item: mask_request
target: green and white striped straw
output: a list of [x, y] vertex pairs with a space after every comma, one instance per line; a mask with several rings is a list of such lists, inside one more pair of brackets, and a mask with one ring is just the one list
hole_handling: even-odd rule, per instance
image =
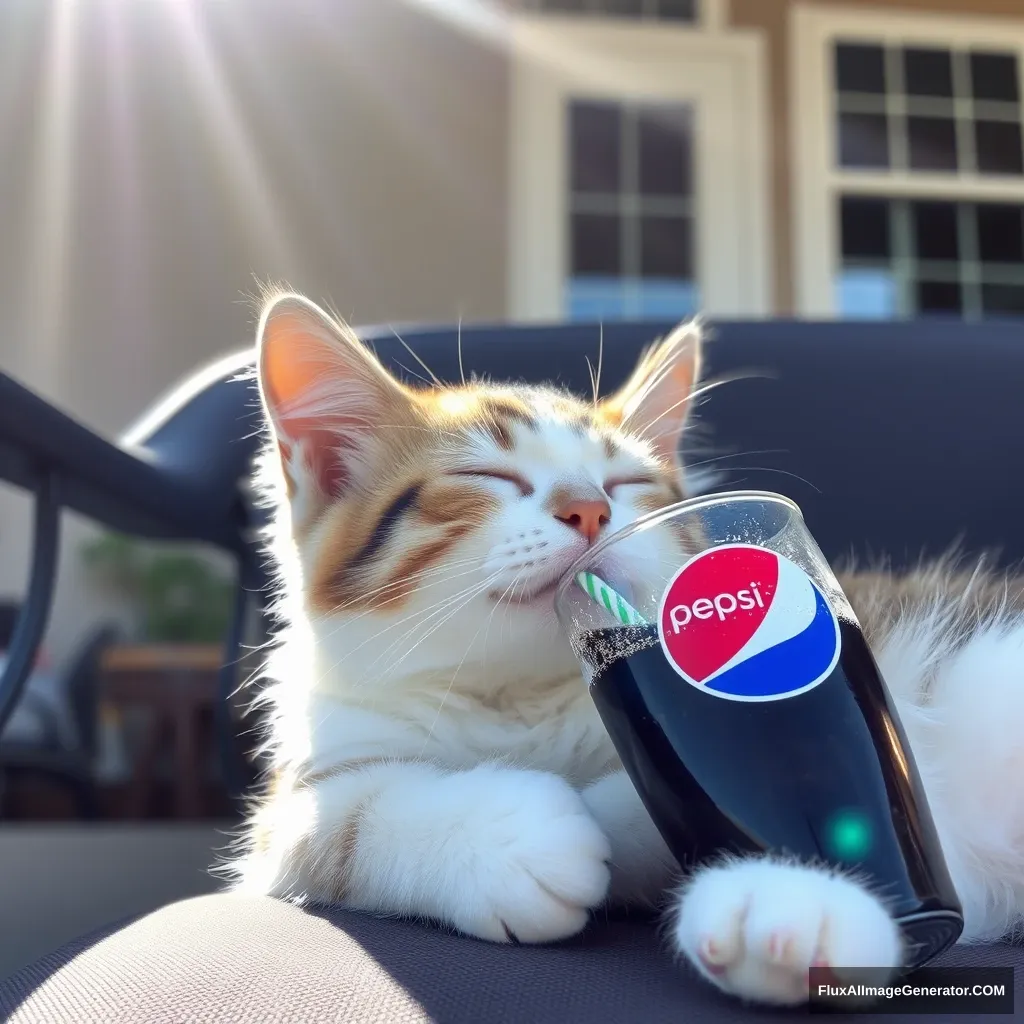
[[596, 575], [588, 572], [579, 572], [576, 576], [576, 583], [596, 602], [602, 605], [624, 625], [628, 626], [639, 625], [647, 625], [647, 620], [621, 596]]

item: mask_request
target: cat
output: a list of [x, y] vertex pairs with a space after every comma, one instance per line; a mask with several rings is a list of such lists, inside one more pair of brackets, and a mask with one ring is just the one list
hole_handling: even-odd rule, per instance
[[[544, 943], [574, 936], [602, 904], [665, 907], [667, 944], [708, 982], [744, 1000], [768, 1004], [806, 1002], [809, 966], [898, 968], [901, 938], [882, 897], [846, 873], [774, 857], [723, 859], [679, 880], [678, 868], [622, 770], [554, 615], [552, 588], [571, 561], [599, 537], [691, 493], [678, 453], [701, 372], [701, 329], [685, 322], [646, 351], [629, 380], [615, 394], [589, 403], [553, 388], [490, 384], [414, 387], [396, 380], [346, 326], [296, 294], [268, 297], [258, 330], [258, 380], [271, 436], [260, 472], [275, 513], [268, 543], [278, 572], [283, 629], [266, 667], [268, 787], [249, 819], [242, 849], [227, 867], [236, 890], [435, 921], [492, 942]], [[1020, 924], [1024, 902], [1024, 624], [1021, 587], [985, 568], [947, 560], [898, 577], [879, 571], [842, 576], [900, 710], [966, 919], [963, 941], [996, 940]], [[678, 535], [663, 527], [636, 534], [627, 544], [628, 565], [682, 557]]]

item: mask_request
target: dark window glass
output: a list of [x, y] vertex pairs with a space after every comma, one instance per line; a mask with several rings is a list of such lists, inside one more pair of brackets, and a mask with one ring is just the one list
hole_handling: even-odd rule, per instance
[[843, 197], [841, 204], [841, 226], [842, 254], [844, 258], [854, 258], [888, 260], [890, 254], [890, 204], [888, 200], [856, 197]]
[[572, 218], [572, 276], [591, 275], [619, 275], [621, 268], [620, 246], [621, 224], [617, 216], [585, 214], [575, 214]]
[[909, 116], [907, 120], [907, 133], [909, 148], [909, 167], [914, 170], [951, 171], [957, 169], [957, 158], [955, 122], [950, 118], [938, 118]]
[[974, 126], [977, 164], [978, 171], [982, 173], [1024, 175], [1024, 156], [1022, 156], [1022, 141], [1020, 125], [1012, 122], [976, 121]]
[[1022, 208], [1018, 206], [999, 204], [979, 204], [976, 208], [978, 244], [978, 256], [983, 263], [1024, 263], [1024, 235], [1022, 235]]
[[694, 22], [698, 20], [699, 0], [656, 0], [649, 4], [642, 0], [527, 0], [524, 4], [527, 8], [559, 13], [592, 14], [618, 16], [636, 18], [649, 18], [678, 21]]
[[952, 63], [950, 50], [908, 48], [903, 51], [905, 90], [908, 95], [936, 97], [953, 97]]
[[540, 0], [539, 7], [543, 10], [547, 10], [557, 12], [582, 12], [586, 7], [586, 0]]
[[916, 286], [917, 306], [918, 313], [937, 313], [942, 314], [962, 312], [961, 289], [959, 283], [949, 282], [919, 281]]
[[988, 315], [1007, 315], [1020, 316], [1024, 315], [1024, 285], [984, 284], [982, 288], [982, 305], [984, 313]]
[[637, 18], [642, 16], [644, 12], [644, 0], [603, 0], [597, 7], [601, 13]]
[[693, 22], [697, 20], [697, 0], [659, 0], [657, 8], [660, 17], [666, 20], [675, 20]]
[[971, 79], [973, 96], [978, 99], [1009, 101], [1014, 102], [1019, 100], [1018, 66], [1015, 55], [983, 52], [972, 52], [970, 56]]
[[639, 155], [639, 192], [646, 195], [687, 196], [691, 193], [689, 119], [685, 110], [650, 110], [639, 115], [637, 120]]
[[691, 231], [689, 219], [680, 217], [643, 216], [640, 223], [641, 259], [640, 273], [644, 278], [666, 278], [688, 280], [692, 278]]
[[855, 168], [889, 168], [889, 152], [887, 132], [887, 120], [885, 115], [843, 113], [839, 115], [839, 161], [841, 166]]
[[573, 191], [586, 193], [601, 192], [615, 192], [620, 188], [621, 176], [620, 162], [621, 144], [621, 109], [613, 104], [578, 102], [572, 104], [570, 112], [571, 162], [571, 186]]
[[860, 92], [884, 94], [886, 86], [883, 48], [879, 45], [871, 45], [842, 43], [835, 46], [835, 74], [836, 88], [841, 92]]
[[946, 202], [913, 202], [911, 206], [911, 216], [914, 234], [915, 252], [918, 260], [957, 260], [959, 255], [957, 213], [957, 204]]

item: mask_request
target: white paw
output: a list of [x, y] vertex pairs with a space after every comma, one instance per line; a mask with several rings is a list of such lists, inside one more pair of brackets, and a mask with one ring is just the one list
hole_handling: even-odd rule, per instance
[[679, 872], [678, 864], [654, 825], [628, 776], [622, 771], [617, 771], [588, 786], [582, 793], [584, 803], [611, 843], [611, 867], [612, 873], [608, 902], [613, 905], [653, 905], [661, 901]]
[[493, 776], [495, 784], [484, 797], [484, 807], [474, 815], [472, 868], [464, 876], [449, 917], [454, 925], [468, 934], [493, 941], [535, 943], [560, 940], [580, 932], [587, 922], [589, 911], [604, 900], [610, 881], [608, 840], [590, 814], [578, 793], [557, 776], [536, 772], [509, 772]]
[[754, 1002], [789, 1005], [807, 1002], [809, 967], [828, 967], [840, 981], [845, 968], [873, 967], [894, 970], [900, 965], [902, 949], [900, 931], [880, 901], [859, 884], [823, 869], [754, 858], [700, 870], [682, 891], [671, 922], [672, 943], [708, 980], [726, 992]]

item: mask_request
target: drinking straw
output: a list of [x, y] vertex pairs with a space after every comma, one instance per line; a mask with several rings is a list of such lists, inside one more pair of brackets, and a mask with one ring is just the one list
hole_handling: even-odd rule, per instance
[[590, 572], [579, 572], [575, 578], [578, 585], [596, 602], [601, 604], [625, 626], [642, 625], [647, 625], [647, 620], [621, 596], [599, 577]]

